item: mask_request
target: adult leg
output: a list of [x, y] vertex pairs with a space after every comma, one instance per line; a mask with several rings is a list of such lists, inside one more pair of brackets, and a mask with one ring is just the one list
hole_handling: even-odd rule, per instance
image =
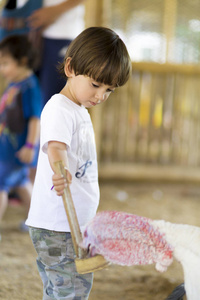
[[43, 107], [46, 103], [54, 94], [59, 93], [64, 86], [66, 82], [66, 80], [60, 76], [58, 71], [57, 68], [59, 63], [63, 62], [66, 50], [69, 45], [71, 41], [72, 40], [68, 40], [52, 39], [44, 38], [43, 41], [43, 47], [42, 52], [43, 52], [39, 74], [39, 77], [42, 91]]

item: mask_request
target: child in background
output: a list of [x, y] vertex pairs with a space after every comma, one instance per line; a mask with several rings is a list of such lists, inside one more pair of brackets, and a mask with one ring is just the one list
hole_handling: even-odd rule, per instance
[[[37, 149], [39, 142], [39, 131], [40, 123], [39, 119], [41, 111], [41, 93], [37, 78], [33, 73], [34, 63], [36, 58], [35, 54], [27, 37], [21, 35], [7, 37], [0, 42], [0, 71], [4, 78], [8, 81], [8, 85], [0, 100], [0, 221], [1, 221], [8, 205], [8, 192], [15, 190], [26, 208], [26, 216], [28, 213], [32, 190], [32, 185], [29, 180], [29, 170], [30, 166], [36, 166], [37, 158]], [[23, 221], [21, 224], [21, 230], [27, 231], [27, 227]]]
[[[74, 253], [70, 229], [61, 197], [65, 184], [70, 183], [71, 191], [80, 227], [82, 228], [95, 216], [99, 202], [99, 195], [98, 174], [96, 152], [94, 133], [88, 109], [106, 101], [111, 93], [118, 87], [126, 83], [130, 75], [131, 63], [126, 47], [117, 34], [108, 28], [98, 27], [92, 27], [85, 30], [72, 42], [67, 50], [64, 61], [60, 68], [61, 73], [65, 76], [66, 83], [60, 93], [53, 95], [44, 107], [41, 117], [41, 130], [40, 149], [35, 181], [28, 218], [26, 223], [30, 228], [30, 235], [38, 256], [37, 261], [39, 272], [43, 282], [43, 300], [52, 299], [88, 299], [92, 285], [93, 273], [81, 275], [77, 273], [74, 261]], [[56, 173], [54, 162], [62, 160], [66, 169], [67, 181]], [[52, 175], [54, 188], [52, 191]]]

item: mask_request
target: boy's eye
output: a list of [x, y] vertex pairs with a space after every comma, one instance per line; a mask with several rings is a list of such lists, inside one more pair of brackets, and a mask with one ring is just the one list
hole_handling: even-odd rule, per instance
[[[92, 83], [92, 86], [96, 88], [99, 88], [99, 85], [94, 83]], [[109, 88], [105, 91], [107, 92], [111, 93], [109, 92], [114, 92], [114, 90]]]
[[97, 88], [100, 87], [96, 84], [92, 83], [93, 87]]
[[107, 92], [111, 92], [114, 93], [114, 90], [111, 89], [107, 89]]

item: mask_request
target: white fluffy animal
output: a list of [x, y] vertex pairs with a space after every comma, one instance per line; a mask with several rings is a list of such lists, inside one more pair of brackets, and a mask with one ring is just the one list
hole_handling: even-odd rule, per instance
[[194, 226], [183, 224], [173, 224], [169, 222], [161, 221], [153, 221], [152, 224], [161, 232], [165, 234], [165, 238], [169, 244], [170, 244], [174, 247], [173, 255], [176, 260], [180, 262], [183, 268], [186, 294], [188, 300], [200, 300], [200, 228]]
[[173, 257], [180, 262], [183, 268], [186, 294], [188, 300], [200, 300], [200, 228], [194, 226], [178, 224], [174, 224], [160, 220], [155, 221], [147, 218], [125, 213], [126, 212], [106, 211], [97, 214], [91, 222], [86, 227], [83, 237], [83, 241], [81, 247], [90, 249], [91, 255], [99, 254], [103, 255], [106, 259], [112, 263], [123, 265], [150, 264], [156, 263], [156, 269], [161, 272], [165, 271], [172, 262]]

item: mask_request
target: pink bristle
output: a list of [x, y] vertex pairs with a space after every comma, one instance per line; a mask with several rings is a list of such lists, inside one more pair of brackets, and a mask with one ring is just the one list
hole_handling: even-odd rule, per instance
[[90, 245], [93, 250], [93, 254], [101, 254], [109, 261], [116, 264], [129, 266], [134, 265], [141, 265], [156, 263], [157, 268], [161, 271], [165, 270], [171, 263], [173, 259], [173, 249], [166, 241], [163, 234], [158, 231], [158, 229], [154, 228], [150, 219], [123, 212], [110, 211], [106, 211], [97, 214], [93, 220], [88, 225], [85, 230], [82, 246], [86, 248]]

